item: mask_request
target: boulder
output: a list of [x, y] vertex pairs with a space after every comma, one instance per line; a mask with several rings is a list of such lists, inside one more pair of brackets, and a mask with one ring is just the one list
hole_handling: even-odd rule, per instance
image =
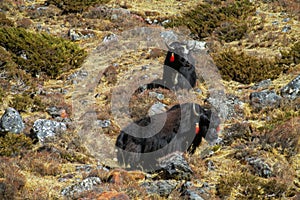
[[161, 178], [164, 179], [186, 180], [190, 180], [193, 172], [188, 163], [185, 159], [181, 153], [174, 153], [159, 159], [159, 167], [161, 168], [159, 173]]
[[65, 123], [64, 122], [60, 122], [44, 119], [39, 119], [35, 121], [32, 130], [33, 132], [37, 137], [39, 141], [39, 142], [43, 143], [48, 139], [52, 138], [66, 131], [67, 127]]
[[256, 108], [261, 109], [268, 106], [271, 107], [275, 107], [279, 105], [281, 98], [282, 97], [278, 95], [274, 92], [276, 91], [264, 90], [263, 91], [257, 92], [252, 92], [250, 95], [250, 101], [252, 106]]
[[22, 118], [19, 113], [18, 111], [13, 108], [10, 107], [6, 109], [4, 114], [3, 115], [0, 120], [0, 132], [9, 132], [18, 134], [22, 132], [25, 127]]

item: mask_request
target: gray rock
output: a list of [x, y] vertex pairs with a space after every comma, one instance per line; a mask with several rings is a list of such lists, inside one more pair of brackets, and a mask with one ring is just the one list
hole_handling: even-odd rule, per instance
[[169, 155], [159, 159], [160, 175], [161, 178], [166, 179], [185, 180], [190, 180], [193, 172], [188, 163], [184, 158], [182, 154], [176, 152]]
[[91, 38], [95, 36], [94, 33], [90, 32], [91, 33], [84, 33], [80, 31], [72, 29], [70, 29], [68, 33], [68, 35], [72, 41], [77, 41], [85, 39]]
[[290, 18], [285, 18], [281, 21], [284, 22], [289, 22], [290, 20]]
[[259, 108], [259, 109], [263, 108], [267, 106], [274, 107], [279, 105], [281, 98], [282, 97], [278, 95], [274, 92], [276, 91], [263, 90], [265, 91], [255, 92], [251, 93], [250, 95], [250, 99], [251, 105], [255, 107], [255, 108]]
[[187, 181], [189, 182], [184, 183], [181, 187], [179, 192], [182, 194], [180, 195], [183, 199], [196, 200], [210, 199], [210, 196], [208, 191], [206, 190], [210, 190], [210, 188], [208, 184], [204, 182], [205, 183], [195, 185], [191, 182]]
[[262, 90], [263, 89], [267, 89], [272, 83], [273, 82], [269, 79], [265, 79], [267, 80], [260, 81], [260, 82], [255, 84], [255, 85], [250, 88], [255, 90], [259, 89]]
[[155, 181], [150, 181], [142, 183], [141, 186], [145, 188], [147, 193], [150, 194], [157, 194], [161, 196], [162, 197], [168, 197], [171, 192], [175, 189], [178, 183], [174, 180], [157, 180]]
[[63, 189], [61, 192], [62, 195], [65, 196], [69, 196], [71, 197], [77, 194], [82, 193], [82, 192], [91, 190], [97, 185], [101, 184], [101, 179], [98, 177], [89, 177], [85, 179], [78, 183], [76, 183]]
[[245, 158], [245, 159], [248, 163], [250, 165], [254, 168], [255, 173], [259, 175], [261, 177], [268, 178], [274, 175], [273, 174], [271, 167], [260, 158], [254, 157], [248, 157], [250, 158]]
[[25, 127], [25, 126], [20, 115], [18, 111], [13, 108], [10, 107], [6, 109], [0, 120], [0, 132], [6, 132], [17, 133], [17, 134], [22, 132]]
[[285, 98], [287, 98], [291, 100], [293, 100], [299, 97], [300, 97], [300, 76], [299, 74], [296, 78], [291, 81], [285, 86], [281, 89], [281, 96]]
[[159, 100], [163, 100], [164, 99], [164, 95], [160, 93], [154, 92], [149, 92], [149, 96], [152, 97], [154, 97], [158, 99]]
[[109, 127], [111, 125], [111, 121], [109, 120], [97, 120], [97, 125], [98, 123], [100, 127], [105, 128]]
[[289, 32], [291, 30], [291, 26], [290, 25], [286, 25], [282, 28], [282, 32], [285, 33]]
[[168, 41], [173, 41], [178, 40], [178, 38], [176, 34], [172, 31], [170, 30], [165, 31], [161, 32], [161, 37], [165, 39], [166, 41], [170, 40]]
[[61, 109], [55, 106], [51, 106], [46, 109], [47, 113], [51, 115], [53, 119], [54, 118], [62, 116], [61, 115]]
[[166, 105], [160, 102], [153, 104], [149, 110], [148, 112], [149, 116], [151, 116], [157, 114], [166, 112]]
[[105, 36], [103, 40], [103, 43], [107, 43], [111, 41], [115, 41], [119, 39], [118, 38], [117, 35], [113, 34], [108, 34], [110, 35]]
[[34, 122], [33, 129], [32, 129], [41, 143], [43, 143], [48, 139], [52, 138], [66, 131], [67, 127], [65, 123], [61, 122], [54, 121], [50, 120], [43, 119], [39, 119]]

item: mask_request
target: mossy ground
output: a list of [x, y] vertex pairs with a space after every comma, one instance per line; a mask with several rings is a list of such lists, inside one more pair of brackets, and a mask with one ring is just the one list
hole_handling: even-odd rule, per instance
[[[203, 1], [200, 5], [198, 1], [116, 1], [104, 2], [110, 7], [122, 7], [141, 17], [160, 20], [171, 19], [171, 24], [175, 29], [188, 28], [192, 36], [207, 41], [215, 58], [216, 64], [224, 67], [223, 82], [227, 93], [237, 96], [245, 102], [243, 109], [244, 118], [239, 117], [223, 122], [225, 145], [211, 147], [204, 141], [196, 154], [187, 158], [194, 172], [194, 178], [213, 185], [210, 195], [214, 199], [295, 199], [300, 192], [299, 147], [299, 101], [284, 102], [277, 108], [266, 108], [259, 111], [253, 110], [249, 103], [249, 96], [255, 83], [266, 78], [272, 78], [273, 82], [268, 88], [280, 93], [280, 88], [298, 75], [300, 70], [299, 59], [299, 3], [295, 1], [273, 1], [265, 4], [260, 1]], [[95, 18], [85, 17], [94, 4], [103, 1], [90, 1], [90, 6], [84, 5], [82, 9], [79, 4], [68, 4], [68, 1], [47, 1], [51, 4], [45, 12], [25, 8], [32, 5], [32, 1], [6, 1], [1, 4], [0, 21], [2, 37], [0, 51], [0, 67], [1, 77], [9, 77], [10, 81], [0, 78], [0, 111], [2, 115], [6, 106], [17, 107], [27, 125], [32, 125], [34, 120], [40, 118], [52, 118], [44, 111], [47, 106], [64, 107], [72, 118], [71, 94], [65, 95], [59, 92], [61, 88], [70, 89], [74, 86], [67, 84], [66, 77], [80, 67], [86, 55], [84, 50], [90, 53], [93, 48], [98, 46], [105, 35], [147, 24], [135, 21], [114, 21], [104, 17]], [[149, 198], [164, 199], [156, 196], [149, 196], [138, 185], [138, 181], [131, 181], [117, 185], [109, 182], [109, 173], [99, 170], [93, 173], [77, 172], [76, 166], [86, 164], [96, 167], [97, 161], [87, 151], [73, 129], [65, 136], [43, 147], [32, 143], [29, 126], [22, 134], [1, 136], [0, 185], [6, 187], [6, 191], [0, 191], [0, 198], [21, 198], [35, 199], [37, 195], [41, 199], [62, 199], [60, 193], [61, 189], [72, 184], [77, 179], [81, 179], [95, 174], [104, 180], [103, 189], [114, 191], [124, 191], [133, 199]], [[120, 66], [108, 69], [93, 93], [100, 94], [95, 103], [98, 120], [110, 119], [112, 115], [110, 107], [111, 91], [120, 81], [124, 75], [150, 63], [159, 64], [163, 62], [164, 54], [149, 59], [147, 55], [150, 49], [146, 49], [127, 54], [115, 61]], [[259, 177], [243, 159], [243, 155], [260, 157], [273, 168], [274, 176], [270, 178]], [[132, 115], [137, 118], [144, 116], [152, 103], [160, 101], [155, 98], [150, 98], [145, 94], [132, 98]], [[81, 30], [87, 29], [95, 33], [95, 37], [77, 42], [71, 42], [68, 37], [69, 28]], [[114, 141], [120, 130], [119, 122], [113, 120], [110, 128], [103, 129], [104, 134]], [[165, 96], [163, 102], [169, 107], [177, 102], [172, 93], [162, 90], [156, 90]], [[198, 83], [203, 93], [198, 95], [198, 103], [203, 104], [208, 94], [207, 86], [203, 83]], [[208, 162], [213, 162], [216, 170], [209, 170], [207, 166]], [[44, 50], [52, 50], [44, 54], [36, 53], [35, 49]], [[40, 89], [51, 92], [41, 95], [36, 92]], [[44, 6], [46, 1], [39, 0], [34, 3]], [[287, 33], [282, 31], [285, 26], [292, 26]], [[211, 150], [215, 153], [208, 156], [204, 153]], [[83, 195], [94, 197], [98, 195], [88, 193]], [[7, 36], [14, 38], [14, 42], [8, 41]], [[174, 192], [171, 196], [175, 199], [179, 196]], [[241, 74], [249, 76], [241, 77], [234, 74]], [[144, 104], [134, 104], [135, 100]], [[251, 77], [254, 69], [258, 71]], [[66, 177], [66, 181], [57, 181]], [[9, 92], [15, 88], [14, 93]]]

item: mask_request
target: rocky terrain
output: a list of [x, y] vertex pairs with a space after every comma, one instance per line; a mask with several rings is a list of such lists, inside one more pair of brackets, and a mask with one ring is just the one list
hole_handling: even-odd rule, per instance
[[[300, 199], [300, 193], [300, 37], [300, 4], [299, 0], [257, 1], [187, 1], [183, 0], [157, 1], [129, 1], [89, 0], [85, 1], [57, 0], [0, 0], [0, 186], [0, 199], [193, 199]], [[222, 121], [222, 129], [219, 142], [211, 147], [205, 140], [193, 155], [175, 153], [164, 158], [160, 164], [160, 169], [154, 172], [126, 170], [116, 162], [115, 141], [121, 129], [133, 120], [156, 113], [163, 112], [177, 103], [194, 101], [204, 106], [216, 108]], [[196, 87], [186, 95], [177, 94], [165, 89], [155, 89], [132, 95], [136, 88], [161, 76], [163, 64], [167, 49], [166, 42], [194, 40], [203, 45], [200, 51], [194, 51], [198, 78]]]

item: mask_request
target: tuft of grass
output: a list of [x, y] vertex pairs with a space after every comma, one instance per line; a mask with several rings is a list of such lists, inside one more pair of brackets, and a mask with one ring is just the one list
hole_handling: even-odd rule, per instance
[[258, 82], [267, 79], [274, 79], [278, 77], [285, 69], [279, 65], [277, 65], [275, 61], [265, 58], [260, 58], [253, 56], [247, 55], [244, 51], [239, 52], [230, 48], [226, 49], [219, 53], [215, 53], [213, 56], [215, 62], [221, 74], [223, 79], [228, 81], [233, 80], [244, 84], [248, 84]]
[[23, 152], [24, 151], [32, 149], [33, 145], [32, 140], [28, 137], [23, 134], [6, 133], [3, 137], [0, 137], [0, 156], [15, 156]]
[[[43, 75], [43, 73], [46, 77], [55, 78], [64, 72], [69, 71], [67, 70], [78, 68], [83, 62], [86, 56], [86, 52], [78, 47], [77, 45], [70, 42], [61, 38], [55, 37], [45, 33], [32, 33], [22, 28], [2, 27], [0, 30], [0, 45], [9, 52], [11, 56], [11, 60], [21, 69], [32, 76]], [[13, 69], [9, 69], [9, 71], [15, 71], [14, 67]]]

